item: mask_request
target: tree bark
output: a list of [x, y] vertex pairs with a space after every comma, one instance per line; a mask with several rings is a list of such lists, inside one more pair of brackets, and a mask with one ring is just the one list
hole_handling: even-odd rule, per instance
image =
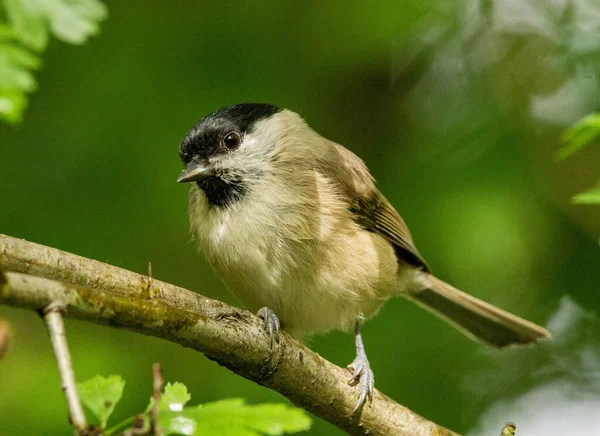
[[366, 405], [361, 413], [351, 414], [359, 391], [347, 384], [350, 373], [326, 360], [283, 332], [278, 343], [271, 351], [270, 341], [259, 318], [245, 310], [238, 309], [188, 290], [120, 268], [65, 252], [0, 234], [0, 268], [5, 272], [0, 278], [0, 303], [41, 312], [51, 304], [60, 304], [64, 309], [64, 316], [122, 328], [165, 339], [199, 351], [243, 377], [280, 392], [296, 405], [309, 411], [353, 435], [454, 436], [458, 435], [420, 416], [376, 390], [372, 406]]

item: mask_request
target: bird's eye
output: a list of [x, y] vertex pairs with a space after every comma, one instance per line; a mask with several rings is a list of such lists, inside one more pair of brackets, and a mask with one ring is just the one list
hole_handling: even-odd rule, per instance
[[228, 149], [233, 150], [239, 147], [241, 143], [241, 139], [240, 135], [236, 132], [229, 132], [223, 139], [223, 143]]

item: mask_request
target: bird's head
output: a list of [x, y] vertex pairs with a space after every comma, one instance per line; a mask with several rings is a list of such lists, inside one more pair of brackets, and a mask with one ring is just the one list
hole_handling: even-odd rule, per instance
[[209, 203], [216, 206], [224, 207], [243, 198], [255, 182], [263, 178], [269, 172], [272, 159], [284, 133], [282, 118], [287, 113], [297, 116], [292, 112], [283, 110], [275, 106], [267, 104], [238, 104], [219, 109], [200, 120], [186, 135], [180, 146], [179, 154], [185, 166], [177, 182], [194, 182], [204, 192]]

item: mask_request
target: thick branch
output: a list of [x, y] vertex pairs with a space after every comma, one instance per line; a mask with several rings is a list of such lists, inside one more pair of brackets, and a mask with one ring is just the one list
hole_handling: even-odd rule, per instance
[[426, 436], [458, 436], [453, 432], [423, 418], [376, 390], [372, 407], [365, 407], [359, 416], [351, 414], [359, 392], [347, 384], [348, 372], [325, 360], [302, 344], [284, 333], [274, 351], [270, 352], [270, 341], [263, 328], [261, 320], [247, 311], [238, 309], [187, 290], [154, 279], [150, 288], [147, 277], [113, 266], [0, 234], [0, 264], [5, 271], [5, 283], [0, 285], [0, 303], [39, 311], [55, 301], [66, 308], [66, 316], [115, 326], [162, 338], [202, 352], [208, 357], [244, 377], [282, 393], [295, 404], [336, 425], [351, 434]]

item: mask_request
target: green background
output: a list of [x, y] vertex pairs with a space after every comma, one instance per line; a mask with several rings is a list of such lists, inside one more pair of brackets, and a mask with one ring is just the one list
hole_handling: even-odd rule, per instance
[[[100, 35], [81, 48], [52, 41], [39, 76], [40, 85], [20, 126], [0, 125], [0, 231], [143, 273], [151, 260], [155, 277], [237, 305], [189, 239], [186, 186], [174, 183], [181, 169], [176, 149], [184, 134], [198, 119], [221, 106], [243, 102], [269, 102], [299, 112], [315, 130], [354, 151], [366, 161], [385, 195], [405, 218], [422, 253], [438, 276], [473, 294], [554, 330], [556, 341], [524, 350], [494, 351], [474, 343], [418, 307], [400, 299], [392, 300], [364, 328], [364, 338], [379, 390], [422, 415], [456, 431], [474, 434], [498, 434], [502, 423], [513, 419], [526, 435], [542, 434], [541, 429], [600, 430], [600, 424], [573, 418], [569, 411], [600, 403], [600, 326], [596, 317], [600, 299], [600, 206], [572, 206], [569, 197], [593, 185], [600, 175], [600, 147], [593, 144], [562, 163], [554, 160], [561, 133], [569, 124], [597, 108], [598, 37], [600, 21], [584, 26], [595, 14], [530, 6], [540, 2], [522, 2], [514, 15], [492, 2], [320, 2], [151, 2], [107, 2], [110, 15]], [[124, 331], [67, 320], [67, 332], [78, 380], [98, 374], [121, 374], [128, 384], [112, 423], [144, 409], [151, 394], [151, 363], [160, 361], [166, 381], [184, 381], [192, 394], [192, 404], [230, 397], [244, 397], [251, 403], [288, 401], [278, 394], [241, 378], [194, 351], [164, 341]], [[0, 363], [0, 435], [61, 435], [70, 433], [57, 371], [44, 327], [37, 314], [0, 306], [0, 317], [11, 322], [13, 335], [8, 355]], [[307, 340], [311, 348], [342, 367], [354, 358], [353, 336], [336, 332]], [[317, 418], [309, 434], [333, 436], [342, 432]], [[518, 405], [540, 404], [532, 409], [547, 413], [542, 420]]]

